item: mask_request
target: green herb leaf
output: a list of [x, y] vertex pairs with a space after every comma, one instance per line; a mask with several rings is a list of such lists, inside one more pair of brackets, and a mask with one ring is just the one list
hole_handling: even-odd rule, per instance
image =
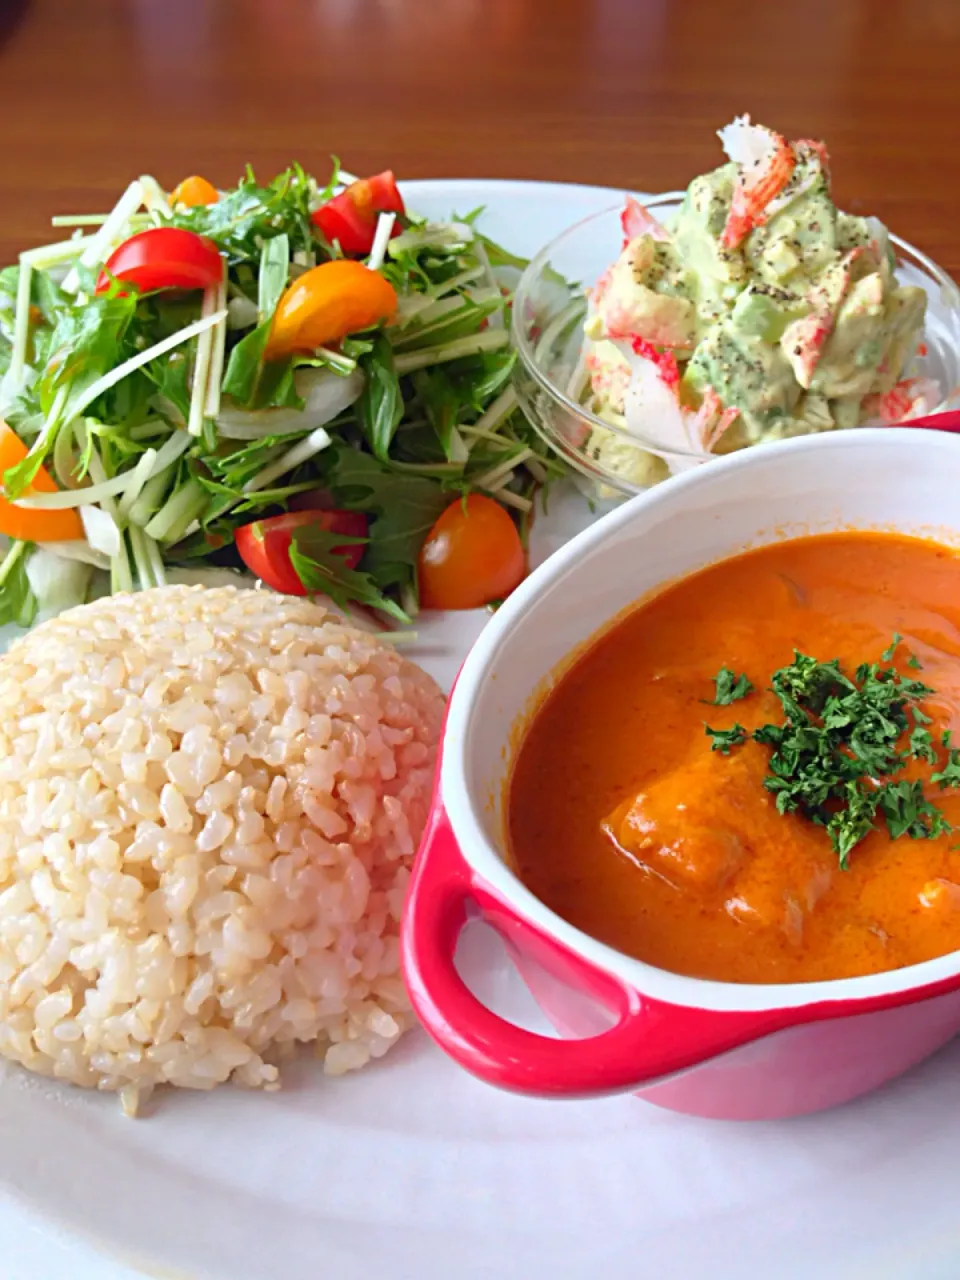
[[381, 588], [414, 583], [419, 552], [433, 524], [454, 498], [432, 479], [393, 471], [369, 455], [342, 445], [334, 445], [326, 452], [333, 458], [333, 465], [327, 474], [327, 481], [338, 506], [377, 514], [369, 529], [369, 541], [363, 565]]
[[[512, 254], [497, 243], [480, 234], [479, 239], [486, 253], [491, 266], [509, 266], [521, 271], [529, 265], [529, 260]], [[481, 212], [477, 210], [475, 215]]]
[[[935, 764], [938, 756], [928, 725], [932, 719], [917, 703], [934, 690], [921, 682], [901, 675], [894, 667], [867, 662], [857, 667], [853, 680], [842, 671], [838, 660], [823, 662], [796, 651], [793, 663], [773, 673], [771, 684], [785, 716], [782, 724], [764, 724], [748, 736], [739, 724], [729, 731], [706, 730], [715, 740], [713, 749], [726, 752], [749, 737], [771, 750], [764, 786], [774, 797], [779, 813], [796, 813], [825, 828], [844, 869], [851, 852], [874, 826], [880, 812], [893, 839], [905, 834], [915, 838], [930, 838], [952, 829], [940, 811], [924, 797], [922, 780], [891, 779], [911, 757]], [[960, 752], [952, 752], [943, 770], [930, 776], [943, 787], [960, 784]], [[736, 688], [733, 673], [723, 667], [717, 677], [717, 700], [731, 696]], [[889, 663], [900, 637], [896, 637], [882, 658]], [[907, 747], [898, 749], [904, 735]]]
[[3, 474], [3, 485], [6, 497], [10, 500], [20, 497], [33, 483], [52, 447], [52, 442], [36, 447], [19, 462], [6, 470]]
[[908, 666], [916, 670], [922, 670], [922, 664], [915, 654], [911, 654], [907, 659], [907, 666]]
[[308, 592], [325, 594], [342, 608], [348, 608], [352, 602], [383, 611], [404, 624], [411, 620], [399, 606], [381, 592], [369, 574], [348, 568], [341, 554], [335, 554], [334, 548], [362, 541], [318, 528], [311, 527], [301, 530], [291, 542], [289, 553], [291, 564]]
[[465, 388], [469, 390], [473, 407], [479, 413], [493, 397], [506, 387], [509, 382], [518, 357], [515, 349], [505, 350], [479, 354], [457, 363], [457, 376]]
[[[106, 372], [127, 357], [129, 351], [125, 341], [138, 302], [132, 290], [129, 295], [97, 295], [61, 311], [50, 341], [50, 354], [38, 383], [38, 402], [45, 419], [42, 439], [34, 443], [28, 456], [3, 474], [3, 486], [8, 499], [18, 498], [29, 488], [52, 448], [61, 423], [69, 419], [72, 405]], [[97, 406], [90, 406], [90, 413], [97, 413]]]
[[283, 232], [265, 241], [261, 251], [258, 288], [258, 309], [261, 323], [272, 318], [280, 298], [287, 286], [290, 262], [290, 248], [288, 235]]
[[705, 733], [712, 738], [711, 750], [726, 755], [735, 747], [742, 745], [748, 738], [747, 731], [741, 724], [737, 723], [729, 729], [715, 729], [705, 724]]
[[123, 347], [123, 340], [136, 312], [137, 298], [132, 288], [129, 293], [112, 295], [96, 295], [59, 313], [51, 341], [49, 359], [40, 379], [41, 406], [46, 412], [54, 400], [57, 390], [65, 384], [89, 386], [129, 354]]
[[260, 186], [249, 168], [237, 188], [224, 194], [216, 203], [175, 211], [169, 224], [188, 229], [213, 240], [233, 261], [259, 260], [262, 242], [281, 234], [288, 235], [291, 250], [310, 249], [316, 242], [310, 218], [313, 188], [310, 180], [299, 165], [293, 165], [264, 187]]
[[[189, 361], [181, 348], [144, 367], [144, 372], [155, 384], [156, 392], [172, 405], [179, 415], [181, 423], [185, 423], [188, 417], [191, 397]], [[169, 410], [164, 406], [158, 410], [166, 416]]]
[[908, 744], [907, 753], [911, 758], [921, 759], [931, 763], [936, 763], [937, 755], [930, 732], [920, 724], [911, 731]]
[[32, 624], [37, 610], [37, 603], [29, 584], [26, 573], [26, 564], [33, 550], [32, 544], [13, 540], [0, 563], [0, 626], [14, 623], [25, 628]]
[[392, 347], [384, 335], [378, 334], [368, 355], [361, 357], [359, 362], [366, 376], [365, 387], [358, 403], [358, 411], [362, 430], [375, 456], [383, 461], [388, 460], [390, 446], [404, 412], [404, 402], [399, 380], [394, 367]]
[[892, 661], [895, 652], [903, 637], [899, 633], [894, 632], [891, 644], [885, 649], [881, 655], [881, 661], [886, 662]]
[[[951, 787], [960, 786], [960, 750], [950, 750], [947, 762], [941, 770], [934, 772], [930, 775], [931, 782], [938, 783], [941, 789]], [[943, 736], [944, 747], [948, 746], [950, 738], [950, 732], [946, 731]]]
[[901, 780], [885, 784], [878, 792], [879, 806], [885, 817], [891, 838], [896, 839], [905, 833], [914, 838], [929, 838], [950, 831], [951, 827], [940, 811], [924, 797], [922, 780]]
[[849, 853], [872, 830], [879, 798], [877, 793], [867, 793], [859, 783], [851, 781], [844, 785], [842, 798], [843, 807], [828, 818], [826, 828], [838, 857], [841, 871], [848, 869]]
[[256, 410], [277, 407], [303, 408], [303, 401], [297, 392], [293, 377], [294, 365], [290, 358], [266, 362], [265, 351], [272, 323], [272, 317], [260, 324], [236, 344], [230, 354], [222, 384], [223, 393], [231, 396], [243, 407]]
[[31, 277], [31, 301], [40, 311], [46, 325], [55, 326], [63, 313], [70, 305], [71, 299], [60, 288], [49, 272], [42, 270], [33, 270]]
[[362, 356], [369, 354], [374, 348], [374, 341], [370, 338], [366, 338], [350, 335], [343, 339], [339, 347], [343, 355], [356, 361]]
[[412, 380], [421, 404], [440, 444], [447, 462], [451, 459], [451, 445], [463, 403], [462, 397], [443, 367], [439, 366], [432, 370], [421, 370], [413, 375]]
[[748, 696], [755, 688], [745, 674], [735, 675], [733, 671], [723, 665], [714, 678], [716, 688], [715, 697], [709, 705], [722, 706], [729, 705]]

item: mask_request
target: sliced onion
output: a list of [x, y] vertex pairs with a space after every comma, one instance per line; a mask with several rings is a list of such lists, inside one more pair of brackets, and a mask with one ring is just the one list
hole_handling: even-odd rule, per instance
[[86, 596], [93, 570], [89, 564], [59, 555], [47, 545], [37, 547], [26, 562], [26, 575], [32, 591], [37, 600], [39, 620], [54, 616], [64, 610], [83, 603]]
[[43, 548], [63, 559], [76, 561], [103, 570], [108, 570], [110, 566], [110, 558], [100, 551], [95, 549], [84, 538], [70, 541], [51, 541], [43, 544]]
[[522, 269], [508, 264], [504, 264], [492, 268], [492, 275], [501, 289], [506, 289], [510, 292], [515, 291], [522, 275]]
[[91, 547], [111, 558], [119, 553], [122, 541], [119, 529], [112, 516], [97, 506], [82, 506], [79, 511], [87, 540]]
[[158, 456], [156, 450], [147, 449], [135, 467], [112, 478], [82, 488], [45, 493], [35, 493], [17, 500], [13, 505], [29, 509], [56, 510], [91, 506], [122, 493], [132, 485], [141, 474], [149, 474]]
[[256, 411], [222, 408], [216, 420], [219, 436], [230, 439], [253, 440], [270, 435], [280, 435], [307, 432], [328, 423], [357, 401], [363, 391], [364, 375], [358, 370], [344, 376], [322, 368], [304, 367], [295, 371], [294, 380], [298, 394], [305, 400], [304, 409], [271, 409]]
[[227, 305], [227, 329], [247, 329], [261, 318], [255, 301], [244, 294], [231, 298]]

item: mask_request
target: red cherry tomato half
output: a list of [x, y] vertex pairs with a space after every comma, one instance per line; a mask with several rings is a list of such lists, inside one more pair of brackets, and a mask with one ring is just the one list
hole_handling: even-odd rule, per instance
[[[290, 560], [289, 552], [291, 543], [298, 533], [313, 527], [351, 537], [366, 537], [368, 520], [362, 512], [306, 510], [293, 512], [257, 521], [237, 529], [235, 535], [236, 547], [246, 566], [267, 585], [284, 594], [302, 596], [307, 592]], [[343, 558], [347, 568], [356, 569], [365, 548], [361, 545], [349, 544], [332, 550]]]
[[[338, 241], [344, 254], [368, 255], [372, 247], [379, 213], [405, 213], [405, 208], [392, 171], [386, 171], [378, 175], [356, 181], [313, 213], [312, 220], [330, 243]], [[402, 229], [396, 224], [391, 235], [398, 235]]]
[[141, 232], [124, 241], [108, 258], [97, 281], [96, 292], [103, 293], [110, 287], [110, 275], [120, 280], [128, 281], [142, 291], [170, 288], [189, 289], [204, 289], [219, 282], [223, 274], [223, 261], [214, 243], [188, 230], [169, 227], [158, 227]]
[[504, 598], [518, 586], [526, 574], [525, 554], [516, 525], [506, 511], [493, 499], [473, 493], [465, 500], [456, 500], [439, 517], [421, 549], [418, 571], [421, 604], [428, 609], [471, 609]]

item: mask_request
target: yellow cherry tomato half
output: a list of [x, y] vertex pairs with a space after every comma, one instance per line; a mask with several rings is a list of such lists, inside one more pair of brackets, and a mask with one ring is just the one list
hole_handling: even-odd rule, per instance
[[191, 175], [180, 182], [171, 194], [171, 204], [186, 208], [209, 205], [218, 202], [220, 196], [216, 188], [206, 179], [197, 175]]
[[526, 575], [526, 558], [517, 527], [508, 513], [494, 499], [472, 493], [464, 500], [456, 500], [439, 517], [421, 549], [418, 566], [420, 601], [424, 608], [454, 610], [476, 608], [504, 598], [518, 586]]
[[383, 321], [391, 321], [396, 314], [397, 296], [392, 286], [382, 275], [358, 262], [344, 259], [327, 262], [307, 271], [296, 279], [279, 299], [266, 349], [267, 359], [274, 359], [337, 342], [348, 335]]

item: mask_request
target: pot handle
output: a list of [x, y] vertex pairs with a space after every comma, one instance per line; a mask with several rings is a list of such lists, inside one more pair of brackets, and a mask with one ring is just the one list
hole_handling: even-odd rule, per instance
[[[637, 1090], [668, 1074], [694, 1065], [799, 1020], [793, 1012], [729, 1013], [684, 1008], [649, 998], [581, 958], [522, 918], [476, 877], [461, 855], [449, 819], [438, 796], [431, 814], [416, 862], [404, 912], [401, 946], [404, 975], [414, 1008], [432, 1038], [461, 1065], [485, 1081], [517, 1092], [556, 1097], [587, 1097]], [[518, 1028], [487, 1009], [470, 991], [455, 969], [454, 958], [458, 937], [467, 920], [467, 903], [477, 902], [485, 918], [503, 935], [548, 956], [554, 973], [568, 975], [572, 986], [587, 992], [617, 1015], [614, 1026], [600, 1034], [583, 1039], [555, 1039]]]

